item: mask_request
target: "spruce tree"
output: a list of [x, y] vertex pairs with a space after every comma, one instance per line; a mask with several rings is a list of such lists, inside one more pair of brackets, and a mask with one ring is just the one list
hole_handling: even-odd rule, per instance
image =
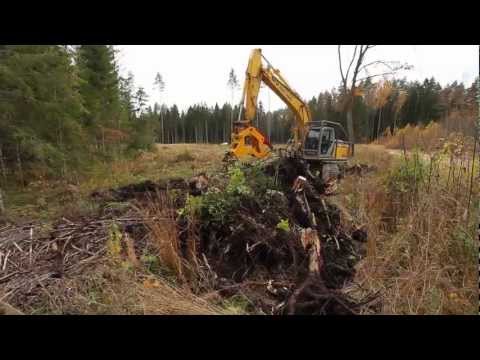
[[115, 51], [112, 45], [82, 45], [77, 48], [77, 60], [81, 81], [80, 92], [84, 100], [86, 108], [88, 112], [87, 121], [87, 125], [113, 127], [116, 125], [115, 117], [118, 115], [120, 108], [119, 80], [115, 58]]

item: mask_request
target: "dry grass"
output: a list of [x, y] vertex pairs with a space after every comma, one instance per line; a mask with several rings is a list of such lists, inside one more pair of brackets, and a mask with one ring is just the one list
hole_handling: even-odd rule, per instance
[[[471, 155], [473, 151], [473, 131], [467, 131], [460, 127], [461, 131], [450, 131], [448, 123], [431, 122], [426, 126], [415, 126], [409, 125], [396, 131], [392, 136], [388, 128], [383, 135], [374, 142], [384, 146], [388, 149], [410, 150], [418, 149], [425, 153], [432, 154], [441, 150], [448, 151], [447, 147], [455, 146], [458, 152], [460, 150]], [[462, 123], [462, 118], [458, 120]]]
[[[357, 280], [368, 290], [380, 290], [384, 296], [384, 314], [475, 314], [478, 310], [478, 276], [477, 261], [478, 251], [475, 239], [479, 205], [478, 196], [480, 191], [478, 184], [474, 184], [473, 192], [474, 206], [470, 206], [472, 214], [467, 225], [467, 210], [470, 170], [459, 163], [450, 164], [451, 169], [445, 168], [445, 162], [438, 161], [422, 163], [421, 156], [416, 163], [410, 154], [407, 161], [402, 157], [389, 155], [379, 146], [357, 147], [357, 160], [377, 165], [380, 172], [360, 178], [347, 178], [342, 186], [343, 201], [358, 224], [366, 226], [369, 236], [366, 258], [359, 268]], [[448, 173], [457, 173], [449, 179]], [[423, 177], [418, 175], [423, 170]]]
[[9, 304], [2, 301], [0, 301], [0, 315], [23, 315], [23, 313], [17, 309], [13, 307]]
[[158, 283], [154, 280], [149, 282], [150, 286], [144, 286], [141, 292], [143, 298], [142, 305], [144, 314], [171, 314], [194, 315], [216, 315], [227, 314], [228, 312], [222, 308], [211, 303], [195, 295], [188, 289], [177, 288], [167, 283]]
[[149, 243], [150, 254], [156, 257], [163, 270], [175, 281], [189, 287], [193, 292], [209, 292], [213, 291], [212, 279], [215, 275], [212, 273], [208, 263], [199, 255], [197, 250], [199, 241], [198, 234], [196, 215], [192, 213], [184, 214], [188, 217], [188, 221], [182, 226], [176, 221], [176, 214], [172, 200], [166, 193], [157, 193], [154, 199], [149, 204], [138, 210], [143, 216], [148, 230], [147, 238]]
[[160, 264], [164, 267], [180, 281], [185, 282], [188, 265], [184, 259], [181, 248], [179, 236], [179, 230], [175, 219], [176, 217], [175, 210], [170, 198], [164, 193], [157, 193], [155, 198], [149, 204], [138, 210], [145, 219], [145, 223], [148, 229], [148, 242], [153, 245], [152, 254], [157, 257]]
[[421, 126], [415, 126], [409, 125], [399, 130], [392, 136], [388, 130], [375, 142], [382, 145], [389, 149], [404, 149], [411, 150], [415, 148], [419, 148], [425, 151], [432, 151], [439, 148], [443, 138], [447, 136], [447, 130], [439, 123], [433, 122], [425, 127]]
[[124, 185], [149, 179], [154, 181], [171, 177], [190, 177], [201, 171], [213, 170], [218, 167], [228, 147], [220, 145], [198, 144], [157, 144], [154, 151], [150, 152], [141, 152], [133, 159], [125, 159], [119, 160], [107, 165], [96, 168], [89, 176], [88, 180], [81, 184], [81, 188], [86, 192], [96, 189], [102, 189]]
[[157, 159], [163, 162], [169, 163], [176, 162], [179, 155], [185, 154], [189, 154], [187, 161], [193, 161], [197, 165], [212, 163], [216, 163], [221, 160], [228, 149], [229, 146], [208, 144], [170, 144], [168, 145], [156, 144], [157, 155]]
[[39, 305], [38, 313], [57, 314], [101, 314], [124, 315], [217, 315], [228, 314], [224, 309], [192, 293], [189, 288], [174, 284], [163, 277], [154, 275], [142, 270], [135, 270], [106, 263], [98, 267], [91, 274], [85, 274], [69, 280], [65, 283], [60, 285], [56, 290], [50, 290], [50, 295], [45, 304]]

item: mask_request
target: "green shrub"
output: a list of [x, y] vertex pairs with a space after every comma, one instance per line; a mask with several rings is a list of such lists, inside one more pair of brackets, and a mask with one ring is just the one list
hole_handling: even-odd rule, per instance
[[275, 181], [273, 177], [266, 174], [264, 168], [259, 164], [252, 164], [243, 170], [246, 178], [246, 182], [250, 188], [254, 190], [256, 197], [262, 197], [266, 194], [267, 190], [278, 190], [278, 186], [275, 185]]
[[140, 257], [141, 263], [145, 266], [147, 271], [154, 273], [156, 273], [160, 272], [161, 266], [159, 258], [157, 256], [149, 254], [145, 254]]
[[253, 191], [247, 184], [245, 175], [240, 167], [236, 166], [229, 169], [228, 174], [228, 180], [224, 191], [212, 188], [201, 196], [196, 197], [188, 196], [185, 206], [178, 211], [181, 216], [198, 216], [207, 222], [218, 222], [223, 224], [228, 220], [228, 216], [233, 210], [239, 206], [244, 198], [252, 195]]
[[228, 172], [229, 177], [229, 181], [226, 190], [227, 194], [232, 195], [251, 195], [252, 191], [246, 182], [245, 174], [240, 167], [236, 166], [237, 167], [231, 167]]
[[289, 222], [288, 219], [283, 219], [277, 224], [276, 228], [282, 230], [286, 232], [289, 232], [290, 230]]
[[247, 314], [251, 306], [251, 302], [250, 301], [246, 296], [237, 294], [233, 296], [228, 299], [223, 301], [223, 307], [227, 312], [228, 314], [237, 315]]
[[188, 195], [184, 207], [178, 210], [179, 215], [184, 216], [193, 216], [200, 215], [201, 213], [203, 198], [201, 197], [197, 197]]

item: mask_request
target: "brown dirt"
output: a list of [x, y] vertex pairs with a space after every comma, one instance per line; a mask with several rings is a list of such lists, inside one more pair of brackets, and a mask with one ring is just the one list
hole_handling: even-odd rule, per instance
[[[276, 169], [282, 191], [275, 194], [278, 198], [264, 199], [260, 201], [250, 198], [243, 199], [240, 206], [223, 222], [203, 221], [199, 228], [200, 247], [198, 251], [205, 254], [218, 282], [214, 285], [221, 295], [228, 297], [239, 293], [250, 300], [249, 310], [256, 313], [277, 314], [357, 314], [373, 304], [376, 297], [369, 296], [361, 300], [355, 300], [341, 291], [344, 286], [352, 282], [355, 272], [355, 266], [364, 254], [363, 246], [366, 241], [367, 234], [361, 229], [348, 229], [343, 226], [340, 211], [337, 207], [329, 203], [323, 192], [325, 188], [321, 182], [317, 181], [307, 186], [304, 197], [291, 192], [291, 184], [298, 175], [307, 175], [302, 165], [294, 162], [284, 161], [278, 166], [267, 166], [266, 172], [274, 176], [272, 171]], [[320, 273], [310, 273], [309, 268], [309, 249], [303, 246], [301, 240], [301, 229], [310, 227], [315, 229], [321, 242], [321, 258], [322, 267]], [[275, 228], [281, 219], [288, 219], [292, 231], [287, 232]], [[304, 210], [307, 202], [316, 219], [316, 226]]]

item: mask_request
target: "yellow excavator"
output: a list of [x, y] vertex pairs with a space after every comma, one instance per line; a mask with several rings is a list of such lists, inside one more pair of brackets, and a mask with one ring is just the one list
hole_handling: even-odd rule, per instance
[[348, 141], [344, 128], [338, 123], [327, 121], [313, 121], [309, 106], [288, 83], [263, 55], [261, 49], [254, 49], [250, 56], [246, 72], [246, 77], [243, 90], [239, 116], [238, 120], [234, 122], [229, 156], [242, 160], [249, 158], [265, 158], [273, 154], [273, 148], [265, 135], [258, 129], [252, 125], [257, 111], [257, 103], [260, 87], [263, 81], [283, 101], [294, 114], [295, 122], [293, 129], [293, 136], [282, 153], [286, 156], [304, 159], [308, 164], [318, 168], [333, 168], [338, 173], [344, 166], [349, 158], [353, 157], [354, 145]]

